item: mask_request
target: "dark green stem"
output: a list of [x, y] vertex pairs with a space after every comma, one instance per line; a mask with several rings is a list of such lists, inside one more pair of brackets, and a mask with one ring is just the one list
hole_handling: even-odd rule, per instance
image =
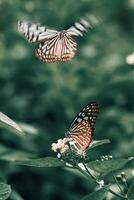
[[109, 188], [109, 192], [113, 194], [118, 197], [123, 198], [121, 199], [126, 199], [127, 200], [127, 198], [117, 193], [110, 189]]
[[[95, 176], [93, 176], [83, 161], [82, 163], [83, 165], [86, 171], [85, 173], [78, 165], [77, 164], [77, 169], [81, 172], [85, 175], [87, 175], [91, 177], [92, 177], [92, 178], [96, 183], [96, 184], [100, 185], [99, 181], [97, 180]], [[112, 190], [110, 189], [109, 188], [109, 192], [115, 195], [116, 196], [121, 198], [122, 199], [127, 199], [127, 198], [119, 194], [118, 194]], [[84, 172], [84, 173], [83, 173], [83, 172]]]
[[118, 181], [113, 173], [114, 172], [111, 173], [118, 187], [122, 193], [124, 193]]
[[126, 180], [123, 182], [125, 186], [127, 191], [128, 191], [129, 188], [128, 187], [127, 181]]

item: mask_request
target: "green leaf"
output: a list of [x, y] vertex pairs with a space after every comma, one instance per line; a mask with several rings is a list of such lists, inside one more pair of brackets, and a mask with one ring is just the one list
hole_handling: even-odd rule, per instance
[[133, 180], [130, 186], [127, 194], [128, 200], [134, 200], [134, 180]]
[[120, 169], [127, 163], [134, 158], [129, 158], [131, 159], [116, 159], [106, 160], [94, 161], [87, 163], [87, 166], [91, 169], [101, 174], [99, 175], [102, 176], [103, 176], [113, 171]]
[[22, 196], [16, 191], [12, 189], [12, 191], [10, 197], [11, 200], [24, 200]]
[[4, 183], [1, 182], [0, 185], [0, 200], [5, 200], [9, 197], [11, 193], [11, 189], [10, 185], [8, 185]]
[[9, 148], [3, 145], [0, 145], [0, 160], [13, 161], [21, 160], [25, 160], [31, 158], [35, 158], [36, 156], [37, 155], [28, 152], [17, 150], [15, 150], [11, 148]]
[[64, 169], [71, 173], [73, 175], [74, 175], [85, 178], [85, 175], [84, 175], [78, 170], [72, 167], [73, 168], [67, 167], [64, 168]]
[[0, 155], [8, 151], [9, 149], [5, 146], [0, 144]]
[[82, 198], [81, 200], [103, 200], [106, 196], [110, 186], [108, 186], [110, 185], [106, 186], [88, 195]]
[[30, 159], [28, 158], [32, 158], [36, 156], [34, 154], [22, 151], [18, 151], [13, 150], [5, 152], [3, 155], [0, 155], [0, 160], [13, 161], [28, 160]]
[[65, 166], [65, 162], [62, 161], [57, 158], [51, 157], [46, 157], [44, 158], [32, 159], [20, 161], [15, 161], [14, 163], [18, 165], [22, 165], [36, 167], [58, 167]]
[[34, 135], [37, 135], [38, 134], [38, 130], [33, 126], [26, 123], [19, 122], [18, 124], [21, 129], [26, 133]]
[[6, 182], [6, 177], [4, 176], [6, 176], [2, 171], [1, 169], [0, 171], [0, 182]]
[[20, 126], [15, 122], [7, 116], [1, 112], [0, 113], [0, 126], [3, 127], [4, 127], [11, 130], [13, 132], [21, 134], [21, 135], [24, 134], [24, 133]]
[[104, 144], [110, 143], [110, 140], [109, 139], [105, 139], [103, 140], [98, 140], [97, 142], [97, 140], [93, 142], [91, 146], [87, 149], [87, 154], [88, 152], [89, 151], [94, 148], [100, 146]]
[[90, 147], [86, 150], [86, 156], [84, 160], [85, 160], [85, 164], [86, 163], [90, 161], [90, 158], [91, 150], [99, 146], [110, 143], [110, 140], [109, 139], [105, 139], [103, 140], [98, 140], [97, 142], [97, 140], [92, 143]]

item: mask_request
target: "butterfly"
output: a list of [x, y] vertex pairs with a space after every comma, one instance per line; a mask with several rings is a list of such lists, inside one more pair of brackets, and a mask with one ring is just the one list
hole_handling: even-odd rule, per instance
[[81, 19], [80, 22], [76, 22], [73, 26], [66, 30], [59, 31], [50, 29], [45, 26], [41, 26], [41, 25], [37, 23], [33, 23], [26, 21], [18, 21], [18, 31], [23, 35], [24, 35], [28, 42], [33, 43], [38, 43], [38, 47], [35, 51], [36, 56], [42, 61], [47, 63], [59, 61], [60, 62], [65, 62], [71, 60], [75, 55], [77, 48], [77, 44], [74, 38], [72, 37], [79, 36], [83, 36], [83, 32], [87, 32], [87, 29], [92, 28], [92, 24], [94, 24], [98, 21], [92, 20], [91, 19], [92, 23], [91, 23], [84, 19]]
[[93, 136], [94, 132], [94, 126], [96, 122], [96, 120], [99, 110], [99, 106], [96, 102], [92, 102], [85, 106], [76, 116], [72, 122], [67, 133], [65, 134], [67, 138], [71, 138], [76, 149], [84, 151], [87, 149], [92, 141]]

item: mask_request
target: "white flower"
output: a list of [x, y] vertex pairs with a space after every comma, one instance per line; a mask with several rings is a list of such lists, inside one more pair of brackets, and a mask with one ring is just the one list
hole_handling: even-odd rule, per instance
[[126, 63], [130, 65], [134, 65], [134, 51], [133, 53], [128, 55], [126, 58]]
[[68, 145], [65, 143], [68, 142], [64, 139], [66, 138], [62, 139], [60, 139], [56, 142], [58, 143], [52, 143], [51, 148], [54, 152], [58, 152], [62, 153], [68, 149]]
[[58, 158], [61, 158], [61, 154], [59, 152], [57, 155]]
[[57, 143], [52, 143], [51, 148], [54, 152], [57, 152]]
[[108, 157], [111, 159], [114, 157], [111, 155]]
[[99, 180], [101, 181], [98, 181], [99, 186], [101, 189], [104, 185], [104, 180]]

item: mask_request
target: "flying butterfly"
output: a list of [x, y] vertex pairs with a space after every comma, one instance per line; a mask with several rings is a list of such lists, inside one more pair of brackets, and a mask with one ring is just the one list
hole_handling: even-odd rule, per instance
[[42, 61], [47, 63], [59, 61], [60, 62], [65, 62], [71, 60], [75, 55], [77, 48], [77, 44], [74, 38], [76, 36], [83, 36], [83, 32], [87, 32], [87, 29], [91, 29], [93, 25], [95, 25], [98, 21], [94, 16], [90, 16], [88, 20], [82, 19], [81, 18], [80, 22], [76, 22], [73, 26], [66, 30], [59, 31], [50, 29], [45, 26], [41, 26], [41, 25], [37, 23], [33, 23], [26, 21], [19, 21], [18, 24], [18, 31], [23, 35], [24, 35], [28, 42], [33, 43], [38, 43], [38, 47], [35, 51], [36, 56]]
[[99, 111], [99, 107], [97, 103], [96, 102], [92, 102], [85, 106], [76, 116], [72, 122], [68, 131], [66, 134], [66, 137], [71, 139], [75, 147], [79, 150], [85, 151], [89, 146], [92, 141], [93, 136], [94, 132], [94, 124], [95, 126], [97, 116]]

